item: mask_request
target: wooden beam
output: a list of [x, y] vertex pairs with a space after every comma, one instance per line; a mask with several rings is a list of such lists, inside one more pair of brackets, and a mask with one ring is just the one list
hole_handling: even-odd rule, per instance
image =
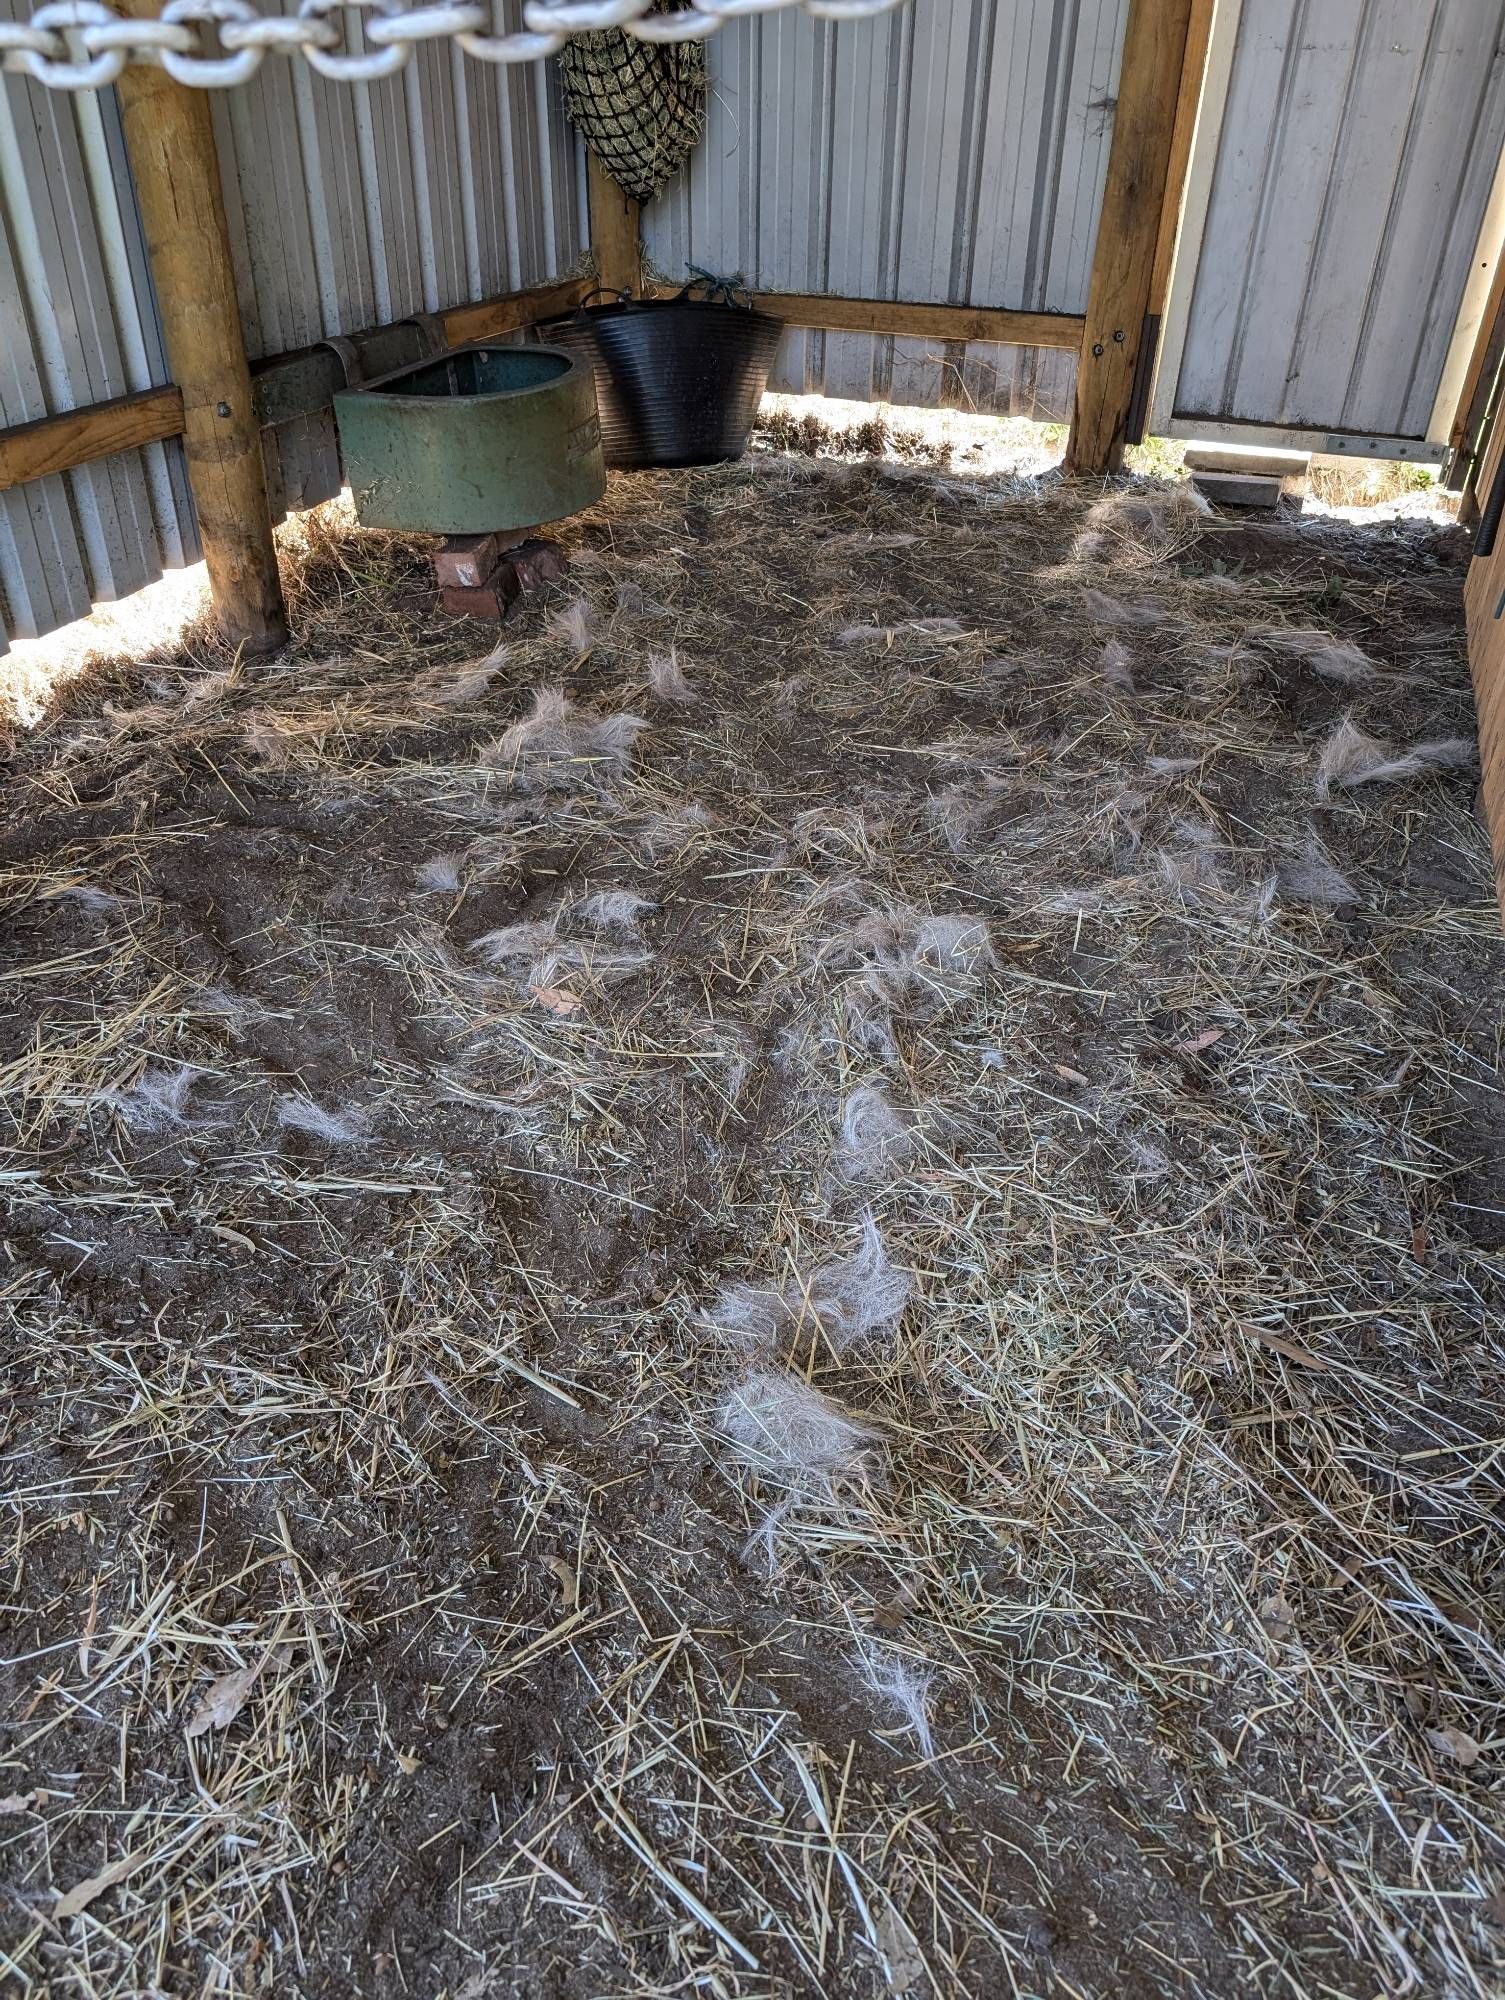
[[179, 435], [183, 428], [183, 401], [176, 386], [164, 386], [80, 408], [0, 431], [0, 492], [116, 453]]
[[[1476, 553], [1465, 576], [1464, 588], [1469, 656], [1477, 714], [1482, 804], [1490, 835], [1497, 899], [1505, 916], [1505, 531], [1500, 530], [1497, 486], [1505, 476], [1505, 418], [1497, 414], [1477, 465], [1479, 491], [1484, 497], [1485, 528], [1492, 516], [1497, 523], [1493, 548], [1486, 554]], [[1484, 544], [1476, 537], [1476, 549]]]
[[642, 292], [640, 204], [608, 175], [592, 151], [587, 150], [590, 239], [600, 285], [608, 291]]
[[805, 295], [758, 293], [752, 299], [758, 308], [799, 327], [937, 339], [954, 342], [991, 342], [1016, 345], [1074, 349], [1080, 345], [1086, 321], [1079, 315], [1041, 313], [1003, 308]]
[[1162, 315], [1168, 298], [1178, 235], [1182, 216], [1192, 148], [1203, 92], [1216, 0], [1193, 0], [1182, 65], [1165, 198], [1161, 212], [1147, 310], [1154, 315]]
[[1066, 470], [1096, 476], [1120, 467], [1154, 276], [1161, 220], [1168, 204], [1179, 205], [1186, 170], [1182, 159], [1180, 185], [1171, 188], [1171, 166], [1193, 0], [1130, 0], [1108, 166], [1077, 375], [1073, 420], [1066, 455]]
[[1450, 427], [1448, 444], [1453, 455], [1452, 484], [1470, 493], [1475, 489], [1477, 470], [1475, 459], [1486, 409], [1505, 346], [1505, 254], [1498, 259]]
[[541, 286], [446, 310], [439, 315], [449, 344], [457, 346], [531, 326], [541, 320], [572, 311], [591, 288], [589, 279], [571, 279], [547, 286]]
[[[156, 66], [129, 63], [116, 83], [125, 137], [155, 288], [169, 366], [181, 395], [187, 472], [216, 613], [227, 639], [257, 651], [274, 649], [288, 636], [229, 242], [208, 94], [177, 84]], [[138, 19], [156, 18], [160, 0], [125, 0], [124, 12]]]

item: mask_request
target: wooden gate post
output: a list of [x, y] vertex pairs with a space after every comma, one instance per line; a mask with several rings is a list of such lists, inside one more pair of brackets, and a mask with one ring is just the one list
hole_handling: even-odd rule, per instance
[[588, 190], [591, 247], [597, 264], [598, 283], [607, 290], [641, 293], [642, 283], [640, 240], [641, 204], [614, 181], [587, 146]]
[[[187, 469], [214, 606], [227, 639], [255, 651], [272, 650], [288, 637], [231, 256], [208, 93], [177, 84], [155, 65], [127, 64], [116, 85], [132, 174], [147, 244], [170, 371], [181, 394]], [[160, 0], [125, 0], [124, 11], [137, 18], [155, 18]]]
[[[1130, 0], [1111, 145], [1076, 384], [1074, 411], [1065, 464], [1067, 471], [1098, 476], [1121, 466], [1155, 264], [1162, 214], [1169, 201], [1179, 201], [1180, 189], [1170, 187], [1176, 119], [1194, 0]], [[1184, 180], [1185, 155], [1178, 166]]]

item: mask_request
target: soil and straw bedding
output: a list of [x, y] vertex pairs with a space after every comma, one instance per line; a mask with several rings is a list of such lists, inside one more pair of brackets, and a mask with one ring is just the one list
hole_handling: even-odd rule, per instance
[[604, 505], [564, 528], [572, 575], [488, 642], [435, 612], [424, 545], [316, 515], [291, 570], [299, 640], [270, 664], [235, 663], [204, 641], [85, 677], [15, 744], [4, 780], [5, 1569], [0, 1984], [29, 1995], [541, 1996], [1487, 1994], [1505, 1966], [1501, 1857], [1500, 949], [1474, 795], [1455, 532], [1429, 524], [1226, 523], [1175, 487], [1101, 486], [762, 452], [724, 469], [615, 479]]

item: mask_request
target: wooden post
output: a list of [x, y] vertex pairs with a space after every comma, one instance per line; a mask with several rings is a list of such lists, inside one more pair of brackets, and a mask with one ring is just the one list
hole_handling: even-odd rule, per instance
[[[259, 431], [256, 425], [207, 93], [179, 85], [154, 65], [128, 64], [117, 82], [125, 138], [155, 286], [169, 367], [181, 395], [187, 470], [215, 609], [227, 639], [255, 651], [272, 650], [288, 638], [267, 497]], [[136, 18], [155, 18], [160, 0], [125, 0], [124, 11]]]
[[[1098, 476], [1121, 466], [1146, 313], [1149, 309], [1162, 217], [1169, 200], [1179, 204], [1180, 189], [1170, 186], [1177, 112], [1194, 0], [1130, 0], [1111, 146], [1077, 377], [1073, 420], [1066, 455], [1067, 471]], [[1179, 171], [1184, 182], [1186, 159], [1182, 156]]]
[[640, 237], [641, 211], [639, 202], [618, 185], [601, 166], [594, 153], [587, 149], [590, 234], [600, 285], [610, 291], [628, 290], [638, 295], [642, 289]]

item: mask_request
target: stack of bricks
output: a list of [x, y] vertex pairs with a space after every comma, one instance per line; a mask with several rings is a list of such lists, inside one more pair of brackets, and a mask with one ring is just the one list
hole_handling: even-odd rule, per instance
[[506, 618], [510, 605], [522, 592], [534, 590], [563, 576], [568, 560], [557, 544], [524, 531], [499, 531], [492, 534], [448, 537], [434, 559], [442, 604], [452, 614], [500, 622]]

